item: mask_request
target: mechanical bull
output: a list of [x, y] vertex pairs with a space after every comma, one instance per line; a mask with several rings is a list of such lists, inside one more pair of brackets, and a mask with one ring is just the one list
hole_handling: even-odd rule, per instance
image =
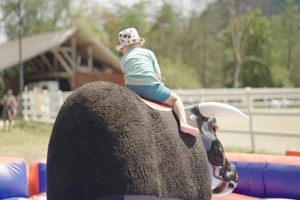
[[237, 176], [235, 168], [225, 158], [223, 148], [215, 133], [216, 121], [212, 114], [217, 114], [221, 110], [243, 116], [239, 110], [233, 112], [231, 107], [225, 107], [219, 104], [213, 105], [197, 105], [186, 108], [189, 123], [199, 127], [202, 134], [197, 138], [179, 131], [177, 118], [171, 109], [154, 109], [148, 105], [139, 97], [131, 91], [122, 86], [106, 82], [93, 82], [80, 87], [69, 96], [61, 108], [54, 124], [48, 148], [47, 163], [47, 200], [80, 200], [99, 199], [127, 195], [144, 196], [148, 196], [186, 200], [210, 200], [212, 193], [223, 194], [231, 192], [237, 186]]

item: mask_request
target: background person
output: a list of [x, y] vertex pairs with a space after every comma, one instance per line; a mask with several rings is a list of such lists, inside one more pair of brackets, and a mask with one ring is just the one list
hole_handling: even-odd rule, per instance
[[13, 119], [14, 121], [16, 114], [17, 110], [17, 104], [15, 96], [14, 97], [12, 89], [9, 89], [2, 99], [1, 102], [1, 103], [3, 106], [2, 114], [3, 120], [3, 129], [6, 130], [6, 121], [8, 121], [8, 124], [7, 129], [10, 130], [11, 128], [11, 123]]

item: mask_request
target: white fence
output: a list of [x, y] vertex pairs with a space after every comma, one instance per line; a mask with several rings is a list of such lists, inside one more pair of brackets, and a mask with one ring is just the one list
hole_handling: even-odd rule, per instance
[[[276, 136], [298, 138], [300, 140], [300, 88], [292, 88], [288, 89], [278, 88], [255, 88], [229, 89], [204, 89], [182, 90], [174, 90], [182, 99], [186, 106], [203, 102], [213, 101], [226, 103], [234, 106], [240, 109], [249, 116], [249, 121], [245, 124], [245, 122], [237, 122], [234, 124], [225, 125], [223, 130], [221, 126], [221, 133], [241, 134], [250, 136], [250, 150], [253, 151], [257, 150], [255, 137], [264, 135], [265, 136]], [[30, 91], [27, 93], [23, 93], [23, 115], [25, 119], [33, 120], [50, 121], [54, 120], [61, 106], [65, 100], [72, 92], [50, 92], [44, 91], [40, 93]], [[290, 123], [284, 123], [281, 129], [276, 126], [280, 123], [272, 118], [271, 120], [265, 119], [268, 117], [274, 118], [285, 121]], [[262, 128], [260, 128], [259, 124], [263, 124]], [[237, 126], [241, 124], [244, 124], [244, 126]], [[288, 119], [292, 117], [292, 121]], [[267, 126], [263, 126], [265, 122]]]
[[[219, 138], [223, 139], [222, 144], [226, 143], [230, 146], [235, 146], [239, 148], [243, 148], [248, 147], [249, 150], [253, 152], [259, 150], [272, 152], [283, 153], [287, 150], [293, 150], [300, 151], [300, 88], [292, 88], [288, 89], [278, 88], [253, 88], [231, 89], [226, 88], [224, 89], [209, 89], [187, 90], [176, 90], [175, 92], [183, 99], [184, 103], [188, 105], [201, 102], [213, 101], [227, 103], [240, 109], [249, 116], [249, 120], [245, 125], [245, 122], [235, 121], [232, 123], [229, 122], [224, 124], [224, 128], [220, 130]], [[219, 120], [217, 121], [222, 124], [225, 119]]]
[[47, 90], [43, 90], [42, 92], [37, 91], [33, 91], [25, 92], [22, 95], [22, 107], [23, 105], [22, 113], [25, 120], [36, 120], [46, 122], [50, 122], [54, 121], [62, 105], [65, 100], [71, 93], [72, 92], [60, 92], [62, 91], [54, 92], [48, 92]]

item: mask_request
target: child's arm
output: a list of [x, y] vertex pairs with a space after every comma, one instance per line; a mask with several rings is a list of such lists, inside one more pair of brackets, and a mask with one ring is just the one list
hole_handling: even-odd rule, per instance
[[163, 82], [163, 79], [160, 72], [159, 74], [158, 72], [157, 77], [160, 82]]
[[153, 61], [153, 68], [155, 73], [156, 73], [158, 80], [162, 83], [163, 83], [165, 79], [162, 77], [160, 68], [157, 60], [155, 55], [151, 50], [151, 54]]
[[161, 73], [158, 73], [157, 76], [158, 79], [162, 84], [165, 80], [166, 79], [162, 77]]

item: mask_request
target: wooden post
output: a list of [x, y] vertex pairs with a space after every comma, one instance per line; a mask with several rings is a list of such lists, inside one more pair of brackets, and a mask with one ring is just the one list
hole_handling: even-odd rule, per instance
[[73, 36], [71, 39], [71, 53], [73, 62], [73, 66], [72, 67], [73, 71], [77, 71], [77, 66], [78, 68], [76, 60], [77, 54], [76, 48], [77, 42], [75, 37]]
[[255, 138], [254, 127], [252, 111], [253, 111], [253, 103], [251, 95], [251, 88], [249, 87], [246, 88], [247, 104], [247, 108], [249, 119], [249, 130], [251, 137], [251, 152], [254, 153], [255, 151]]
[[88, 67], [90, 71], [92, 71], [93, 63], [93, 50], [91, 46], [90, 45], [87, 49], [88, 55]]
[[61, 47], [57, 49], [59, 50], [57, 51], [61, 52], [64, 57], [69, 64], [69, 65], [73, 72], [75, 71], [75, 67], [73, 66], [76, 66], [76, 62], [74, 62], [74, 61], [70, 55], [69, 53], [71, 52], [72, 54], [72, 49], [63, 47]]
[[71, 68], [68, 64], [60, 54], [57, 49], [56, 49], [52, 51], [57, 59], [68, 74], [71, 76], [73, 75], [73, 72]]
[[54, 71], [54, 67], [53, 66], [46, 56], [43, 54], [41, 55], [40, 56], [42, 60], [46, 65], [48, 69], [48, 70], [53, 71]]

